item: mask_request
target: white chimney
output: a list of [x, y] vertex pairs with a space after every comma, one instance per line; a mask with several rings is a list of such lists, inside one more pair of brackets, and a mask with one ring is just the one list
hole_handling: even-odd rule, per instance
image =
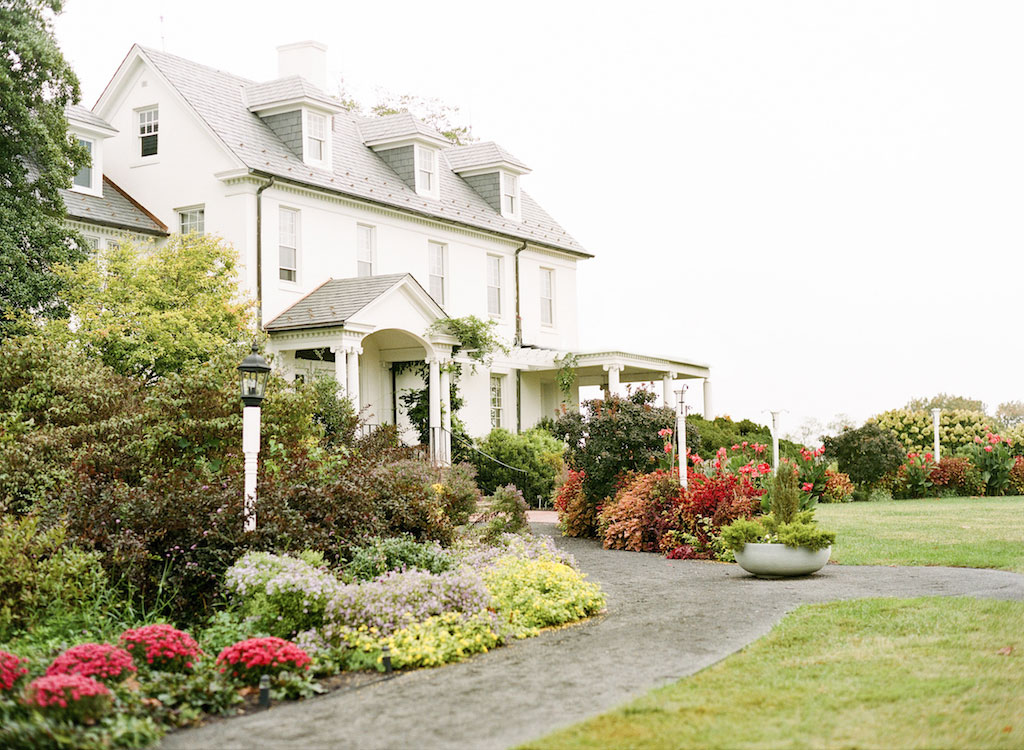
[[325, 90], [327, 82], [326, 57], [327, 45], [317, 41], [305, 41], [277, 46], [278, 56], [279, 78], [290, 76], [297, 74], [319, 88]]

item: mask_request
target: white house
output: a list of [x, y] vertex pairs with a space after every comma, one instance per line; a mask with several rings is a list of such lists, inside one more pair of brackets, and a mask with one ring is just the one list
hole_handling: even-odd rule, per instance
[[[395, 363], [420, 362], [429, 365], [431, 442], [438, 461], [450, 454], [447, 363], [458, 340], [428, 330], [436, 320], [470, 315], [493, 320], [512, 351], [473, 373], [466, 366], [460, 384], [465, 403], [460, 415], [472, 435], [486, 434], [494, 425], [520, 431], [557, 412], [564, 399], [570, 408], [578, 405], [578, 386], [662, 380], [669, 395], [674, 379], [704, 378], [706, 404], [711, 403], [707, 365], [620, 351], [578, 352], [577, 263], [592, 257], [523, 190], [531, 169], [496, 143], [453, 144], [408, 113], [371, 119], [354, 116], [325, 91], [326, 47], [314, 41], [279, 47], [279, 79], [256, 82], [159, 51], [133, 46], [102, 94], [93, 111], [116, 131], [106, 138], [103, 169], [174, 231], [206, 231], [230, 240], [240, 255], [242, 289], [256, 300], [276, 366], [292, 377], [331, 371], [371, 424], [395, 423], [412, 438], [398, 395], [421, 384], [418, 376]], [[558, 384], [559, 358], [568, 352], [577, 355], [576, 386], [565, 400]]]

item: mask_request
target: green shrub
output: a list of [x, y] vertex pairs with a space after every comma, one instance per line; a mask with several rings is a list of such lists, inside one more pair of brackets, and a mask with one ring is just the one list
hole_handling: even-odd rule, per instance
[[418, 540], [434, 540], [446, 546], [454, 539], [455, 526], [466, 523], [471, 513], [476, 510], [479, 494], [473, 479], [474, 470], [469, 464], [458, 464], [444, 470], [420, 459], [405, 459], [381, 465], [370, 470], [370, 490], [374, 506], [380, 509], [385, 526], [391, 534], [408, 534]]
[[484, 541], [493, 542], [505, 534], [518, 534], [528, 529], [527, 504], [518, 488], [512, 484], [497, 488], [491, 498], [488, 509], [477, 522], [483, 526], [481, 535]]
[[454, 566], [451, 556], [435, 543], [419, 543], [410, 536], [373, 539], [368, 545], [358, 549], [344, 569], [346, 574], [357, 580], [372, 580], [389, 571], [409, 569], [418, 569], [441, 574]]
[[986, 495], [1003, 495], [1011, 483], [1011, 472], [1015, 464], [1015, 459], [1010, 450], [1009, 439], [987, 432], [983, 440], [979, 438], [963, 451], [970, 457], [972, 463], [977, 469], [986, 486]]
[[793, 547], [804, 547], [816, 551], [834, 545], [835, 533], [820, 529], [813, 520], [813, 511], [804, 511], [795, 515], [791, 521], [785, 523], [779, 522], [772, 514], [754, 519], [739, 519], [722, 529], [721, 537], [726, 546], [735, 552], [741, 551], [746, 543], [775, 543]]
[[[477, 481], [484, 494], [492, 494], [500, 487], [514, 483], [531, 506], [538, 507], [543, 503], [550, 500], [563, 462], [562, 455], [566, 446], [547, 432], [535, 429], [516, 434], [500, 428], [493, 430], [484, 438], [477, 441], [477, 447], [482, 453], [473, 452], [473, 463], [477, 470]], [[524, 471], [515, 471], [492, 461], [489, 456], [510, 466]]]
[[521, 636], [532, 633], [538, 628], [561, 624], [590, 616], [604, 608], [605, 598], [597, 585], [586, 582], [583, 575], [567, 565], [547, 559], [502, 558], [495, 566], [484, 571], [483, 577], [494, 599], [499, 615], [509, 623], [515, 633]]
[[986, 484], [979, 471], [967, 457], [950, 456], [942, 458], [932, 469], [930, 478], [936, 493], [942, 496], [977, 496], [985, 494]]
[[[923, 453], [932, 450], [934, 444], [933, 433], [933, 418], [929, 410], [896, 409], [879, 414], [870, 421], [876, 424], [882, 429], [892, 433], [907, 452]], [[952, 455], [973, 444], [975, 437], [982, 438], [992, 430], [993, 420], [983, 412], [961, 409], [943, 410], [940, 416], [940, 443], [944, 454]]]
[[[770, 447], [773, 443], [769, 427], [745, 419], [735, 423], [729, 416], [718, 417], [713, 420], [708, 420], [696, 415], [687, 417], [687, 443], [691, 452], [695, 452], [705, 459], [712, 459], [720, 448], [730, 449], [732, 446], [746, 442], [764, 444]], [[780, 439], [780, 456], [795, 460], [800, 457], [800, 450], [803, 446], [788, 440]], [[697, 439], [691, 438], [690, 426], [698, 433]]]
[[68, 543], [65, 527], [42, 528], [38, 518], [31, 516], [16, 518], [4, 515], [0, 520], [0, 642], [8, 640], [15, 632], [36, 626], [52, 618], [62, 617], [73, 622], [100, 615], [101, 604], [106, 600], [107, 582], [98, 555], [86, 552]]
[[836, 459], [839, 471], [846, 473], [854, 483], [866, 487], [876, 483], [887, 474], [896, 472], [906, 456], [906, 451], [893, 434], [880, 428], [877, 424], [869, 423], [860, 428], [846, 430], [837, 436], [825, 438], [824, 445], [826, 454]]

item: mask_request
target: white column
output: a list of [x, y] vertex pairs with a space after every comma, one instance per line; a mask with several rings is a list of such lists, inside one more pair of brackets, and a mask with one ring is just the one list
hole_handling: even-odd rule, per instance
[[936, 463], [940, 461], [940, 418], [941, 408], [935, 408], [931, 410], [933, 418], [933, 433], [934, 455], [934, 459]]
[[359, 356], [362, 352], [362, 347], [352, 346], [348, 348], [347, 359], [347, 380], [348, 394], [357, 413], [361, 410], [359, 386]]
[[257, 497], [257, 480], [258, 458], [260, 446], [261, 412], [259, 406], [245, 406], [243, 410], [243, 430], [242, 443], [244, 458], [244, 501], [243, 508], [244, 530], [248, 532], [256, 530], [256, 522], [255, 505]]
[[622, 365], [610, 364], [603, 367], [608, 373], [608, 390], [609, 394], [616, 394], [620, 385], [620, 381], [619, 374], [622, 368]]
[[681, 388], [675, 392], [676, 396], [676, 406], [677, 410], [676, 419], [676, 435], [678, 448], [679, 464], [679, 481], [684, 490], [688, 488], [687, 453], [685, 424], [687, 409], [685, 402], [685, 393], [687, 389], [687, 385], [683, 384]]
[[704, 418], [708, 420], [714, 419], [714, 413], [712, 403], [712, 386], [710, 378], [705, 378], [703, 385], [704, 411]]
[[772, 421], [772, 436], [773, 458], [773, 472], [776, 472], [779, 465], [779, 437], [778, 428], [780, 411], [771, 411]]
[[451, 362], [446, 362], [445, 367], [440, 369], [440, 401], [443, 431], [440, 442], [441, 448], [441, 464], [450, 466], [451, 460], [451, 445], [452, 441], [451, 432], [452, 425], [450, 375], [448, 368]]
[[346, 348], [339, 345], [329, 347], [335, 356], [335, 379], [338, 385], [341, 394], [347, 395], [347, 369]]
[[437, 463], [439, 459], [438, 429], [441, 425], [440, 373], [439, 360], [432, 356], [428, 361], [429, 369], [428, 390], [429, 406], [430, 450], [432, 461]]
[[674, 377], [674, 373], [665, 373], [663, 376], [663, 406], [667, 408], [673, 408], [673, 404], [672, 397], [673, 393], [672, 386]]

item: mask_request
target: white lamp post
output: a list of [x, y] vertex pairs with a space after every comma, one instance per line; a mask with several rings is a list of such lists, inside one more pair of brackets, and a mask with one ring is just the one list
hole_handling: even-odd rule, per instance
[[777, 472], [779, 464], [779, 440], [778, 433], [779, 417], [782, 411], [771, 411], [770, 413], [772, 417], [772, 437], [773, 459], [773, 472]]
[[243, 404], [243, 430], [242, 443], [244, 458], [244, 528], [247, 532], [256, 530], [255, 504], [257, 495], [257, 475], [261, 425], [260, 405], [264, 397], [270, 366], [258, 352], [257, 344], [253, 342], [251, 350], [238, 368], [240, 379], [240, 393]]
[[933, 435], [934, 459], [937, 464], [940, 460], [940, 418], [941, 408], [933, 408], [931, 411], [933, 419]]
[[680, 389], [675, 391], [677, 408], [676, 421], [676, 431], [678, 446], [678, 452], [680, 465], [679, 470], [679, 481], [684, 490], [688, 488], [687, 454], [685, 426], [686, 414], [685, 393], [688, 386], [683, 384]]

